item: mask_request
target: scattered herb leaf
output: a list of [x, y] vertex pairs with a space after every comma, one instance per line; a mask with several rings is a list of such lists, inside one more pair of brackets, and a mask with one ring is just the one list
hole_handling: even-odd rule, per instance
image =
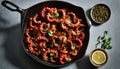
[[73, 50], [75, 50], [75, 45], [72, 45], [71, 48]]
[[97, 48], [97, 46], [101, 43], [96, 43], [95, 47]]
[[54, 55], [53, 51], [52, 53], [51, 51], [50, 56], [53, 57]]
[[54, 34], [52, 31], [48, 31], [48, 35], [51, 36], [55, 35]]
[[99, 42], [101, 37], [102, 36], [98, 36], [97, 41]]
[[109, 45], [105, 48], [108, 49], [112, 49], [112, 47], [113, 46]]
[[60, 14], [59, 16], [59, 13], [55, 13], [54, 17], [55, 15], [55, 18], [59, 18]]

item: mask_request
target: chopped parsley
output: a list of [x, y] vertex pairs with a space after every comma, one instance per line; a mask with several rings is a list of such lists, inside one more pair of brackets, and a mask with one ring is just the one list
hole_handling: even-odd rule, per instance
[[52, 51], [49, 55], [52, 57], [54, 56], [54, 53]]
[[54, 16], [55, 18], [59, 18], [60, 17], [59, 13], [56, 12]]
[[55, 35], [54, 34], [52, 31], [48, 31], [48, 35], [51, 36]]
[[72, 45], [71, 48], [73, 50], [75, 50], [75, 45]]

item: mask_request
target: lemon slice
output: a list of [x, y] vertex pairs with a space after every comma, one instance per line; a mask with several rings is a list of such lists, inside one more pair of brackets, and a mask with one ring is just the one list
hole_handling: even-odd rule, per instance
[[97, 64], [102, 64], [106, 62], [106, 56], [105, 52], [104, 52], [100, 50], [97, 50], [93, 52], [92, 57], [92, 61]]

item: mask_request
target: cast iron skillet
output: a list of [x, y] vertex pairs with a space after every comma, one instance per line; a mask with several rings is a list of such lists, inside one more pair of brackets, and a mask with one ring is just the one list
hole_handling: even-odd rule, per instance
[[26, 9], [22, 9], [20, 8], [16, 5], [11, 2], [4, 0], [6, 1], [2, 1], [2, 5], [8, 9], [12, 11], [15, 11], [20, 13], [21, 15], [21, 25], [22, 35], [22, 39], [24, 40], [24, 32], [27, 27], [27, 26], [29, 22], [29, 18], [34, 16], [36, 13], [40, 13], [40, 9], [41, 10], [45, 7], [51, 7], [62, 8], [66, 8], [66, 9], [71, 11], [75, 13], [77, 16], [78, 17], [81, 19], [82, 19], [82, 23], [86, 24], [85, 25], [85, 37], [86, 35], [84, 42], [83, 41], [83, 46], [76, 57], [75, 58], [74, 57], [72, 61], [66, 64], [60, 65], [62, 64], [55, 64], [48, 62], [42, 60], [41, 58], [31, 54], [30, 52], [29, 54], [27, 47], [24, 42], [23, 40], [22, 42], [23, 46], [23, 47], [26, 53], [32, 58], [38, 62], [48, 66], [55, 67], [61, 67], [66, 66], [76, 61], [77, 61], [83, 57], [85, 53], [86, 49], [88, 45], [89, 39], [89, 35], [90, 23], [89, 25], [85, 14], [83, 8], [76, 6], [66, 2], [60, 1], [47, 1], [39, 3], [31, 7]]

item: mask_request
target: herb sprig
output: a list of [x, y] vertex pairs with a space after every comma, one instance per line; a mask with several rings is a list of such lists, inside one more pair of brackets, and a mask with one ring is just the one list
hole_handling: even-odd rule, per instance
[[101, 48], [106, 49], [112, 49], [111, 43], [111, 39], [112, 40], [110, 36], [109, 38], [107, 37], [108, 31], [104, 31], [103, 36], [98, 36], [96, 46], [97, 49], [98, 45], [101, 45]]

